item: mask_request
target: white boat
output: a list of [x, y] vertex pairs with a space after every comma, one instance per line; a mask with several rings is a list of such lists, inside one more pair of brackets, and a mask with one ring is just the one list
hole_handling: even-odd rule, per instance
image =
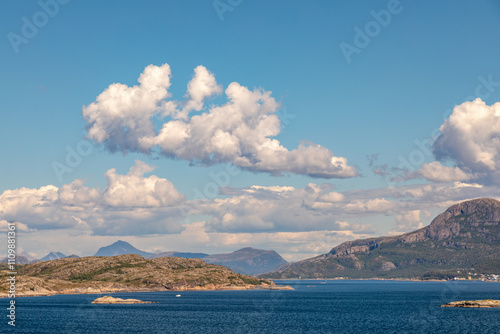
[[179, 294], [177, 294], [176, 297], [181, 297], [181, 295]]

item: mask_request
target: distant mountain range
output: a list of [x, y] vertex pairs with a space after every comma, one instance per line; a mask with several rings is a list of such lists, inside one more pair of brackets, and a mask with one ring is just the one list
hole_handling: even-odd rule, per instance
[[476, 268], [481, 271], [500, 274], [500, 202], [492, 199], [482, 198], [453, 205], [433, 220], [429, 226], [412, 232], [397, 236], [373, 238], [346, 242], [332, 249], [329, 253], [286, 265], [260, 276], [270, 278], [333, 278], [338, 277], [361, 278], [450, 278], [462, 269], [466, 272], [475, 272]]
[[[267, 272], [277, 268], [287, 263], [279, 254], [271, 250], [262, 250], [249, 247], [238, 250], [232, 253], [216, 254], [211, 255], [204, 253], [197, 253], [172, 251], [157, 253], [146, 252], [138, 249], [126, 241], [119, 240], [110, 245], [101, 247], [93, 256], [103, 256], [107, 257], [130, 254], [136, 254], [148, 259], [164, 257], [177, 257], [191, 259], [201, 259], [210, 264], [220, 264], [240, 274], [249, 275], [255, 275]], [[51, 252], [39, 260], [30, 257], [26, 254], [17, 257], [17, 264], [26, 264], [44, 261], [49, 261], [64, 258], [76, 258], [79, 256], [73, 255], [67, 256], [60, 252]], [[7, 262], [7, 258], [3, 258], [0, 262]]]
[[197, 258], [202, 259], [206, 262], [212, 264], [220, 264], [240, 274], [252, 275], [261, 274], [277, 268], [282, 265], [287, 263], [279, 254], [274, 251], [262, 250], [248, 247], [236, 251], [232, 253], [216, 254], [211, 255], [203, 253], [177, 252], [173, 251], [158, 253], [151, 253], [139, 250], [127, 242], [120, 240], [108, 246], [100, 248], [94, 256], [112, 256], [130, 254], [135, 254], [140, 255], [146, 258], [172, 257], [191, 258]]
[[[50, 253], [40, 259], [36, 259], [30, 256], [30, 255], [26, 253], [22, 253], [16, 256], [16, 263], [19, 264], [28, 264], [37, 262], [48, 261], [64, 258], [79, 258], [78, 256], [73, 254], [74, 255], [67, 256], [62, 253], [58, 252], [50, 252]], [[1, 259], [0, 258], [0, 263], [6, 263], [8, 262], [8, 258], [6, 257]]]
[[[28, 264], [33, 262], [34, 260], [30, 257], [23, 255], [17, 255], [15, 259], [17, 264]], [[8, 259], [9, 258], [5, 257], [1, 259], [0, 258], [0, 263], [8, 263]]]

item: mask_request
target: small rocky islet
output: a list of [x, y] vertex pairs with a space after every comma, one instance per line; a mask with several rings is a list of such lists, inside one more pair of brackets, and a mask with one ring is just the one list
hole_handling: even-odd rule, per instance
[[440, 306], [442, 307], [451, 307], [472, 308], [487, 308], [500, 307], [500, 300], [497, 300], [488, 299], [484, 300], [474, 300], [466, 301], [468, 300], [462, 301], [455, 301]]
[[92, 304], [139, 304], [154, 303], [156, 302], [148, 301], [144, 301], [137, 299], [127, 299], [117, 298], [109, 296], [104, 296], [98, 298], [93, 301], [92, 300]]

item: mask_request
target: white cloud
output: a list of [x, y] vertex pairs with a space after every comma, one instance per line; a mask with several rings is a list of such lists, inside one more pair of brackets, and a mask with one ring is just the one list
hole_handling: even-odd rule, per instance
[[188, 99], [185, 105], [182, 109], [182, 118], [187, 120], [187, 116], [192, 110], [197, 111], [201, 111], [203, 107], [205, 99], [213, 95], [222, 93], [222, 86], [218, 85], [213, 74], [209, 72], [206, 68], [201, 65], [195, 68], [195, 74], [192, 80], [188, 83], [186, 97], [187, 95]]
[[397, 230], [406, 230], [420, 226], [415, 220], [409, 219], [409, 212], [415, 214], [416, 210], [423, 210], [427, 224], [430, 210], [434, 214], [459, 201], [480, 197], [500, 197], [498, 187], [464, 183], [460, 182], [404, 186], [392, 188], [354, 190], [341, 193], [332, 190], [332, 186], [327, 184], [319, 185], [312, 183], [301, 189], [288, 186], [253, 186], [245, 188], [221, 188], [222, 198], [211, 200], [186, 201], [184, 196], [178, 192], [170, 181], [154, 175], [148, 176], [143, 174], [152, 172], [153, 168], [138, 160], [126, 175], [119, 175], [113, 168], [106, 173], [108, 184], [101, 192], [98, 188], [86, 187], [80, 179], [61, 187], [47, 186], [37, 189], [24, 188], [6, 191], [0, 195], [0, 217], [4, 220], [16, 220], [30, 230], [67, 229], [74, 235], [92, 234], [97, 235], [144, 235], [178, 233], [186, 227], [185, 219], [191, 217], [207, 217], [206, 227], [210, 233], [293, 233], [325, 230], [332, 231], [351, 231], [355, 233], [368, 233], [371, 227], [351, 222], [371, 217], [381, 221], [393, 215], [399, 223], [410, 222], [407, 226], [398, 227]]
[[70, 218], [70, 213], [59, 210], [54, 204], [58, 198], [58, 188], [52, 185], [48, 185], [37, 189], [22, 188], [18, 189], [4, 191], [0, 196], [0, 217], [5, 220], [10, 221], [16, 221], [25, 224], [31, 229], [49, 229], [69, 227], [75, 225]]
[[500, 102], [489, 106], [479, 98], [473, 101], [464, 103], [455, 107], [452, 113], [446, 121], [441, 125], [440, 130], [441, 134], [437, 139], [433, 147], [433, 151], [436, 157], [440, 161], [450, 159], [456, 162], [457, 166], [463, 170], [469, 170], [473, 173], [485, 174], [486, 175], [482, 180], [483, 183], [492, 183], [496, 184], [500, 183]]
[[[397, 223], [396, 228], [389, 234], [398, 234], [413, 231], [422, 228], [424, 226], [421, 220], [421, 214], [424, 213], [420, 210], [412, 210], [396, 216]], [[426, 213], [423, 214], [426, 215]]]
[[345, 230], [364, 230], [367, 226], [353, 225], [338, 219], [345, 214], [344, 209], [348, 204], [341, 202], [345, 200], [342, 194], [330, 191], [328, 186], [321, 186], [311, 183], [302, 189], [297, 189], [293, 187], [282, 187], [274, 186], [268, 187], [256, 186], [240, 189], [223, 189], [223, 194], [229, 194], [233, 196], [223, 199], [216, 199], [203, 205], [200, 209], [200, 214], [208, 214], [213, 217], [207, 223], [207, 228], [213, 232], [237, 233], [270, 232], [288, 232], [330, 230], [340, 231]]
[[[15, 224], [14, 223], [15, 229], [13, 230], [17, 233], [18, 232], [32, 232], [37, 230], [31, 229], [25, 224], [18, 222], [13, 221]], [[0, 232], [4, 232], [13, 231], [11, 227], [10, 229], [9, 222], [6, 220], [0, 219]]]
[[[370, 233], [360, 232], [354, 232], [350, 230], [337, 231], [335, 230], [328, 230], [293, 232], [270, 232], [248, 233], [229, 233], [212, 231], [207, 227], [205, 222], [194, 222], [196, 223], [186, 224], [183, 232], [179, 235], [171, 236], [167, 235], [158, 239], [158, 242], [163, 245], [169, 245], [170, 250], [195, 251], [209, 253], [216, 253], [231, 252], [244, 247], [252, 247], [262, 249], [272, 249], [276, 251], [287, 260], [294, 261], [328, 252], [336, 245], [348, 240], [370, 237]], [[148, 239], [147, 244], [152, 243]]]
[[30, 229], [72, 229], [72, 234], [123, 235], [140, 235], [162, 233], [178, 233], [183, 230], [180, 222], [184, 217], [185, 212], [181, 205], [185, 200], [185, 196], [179, 193], [170, 181], [153, 175], [148, 177], [143, 176], [155, 169], [140, 161], [136, 161], [127, 175], [118, 175], [113, 168], [106, 173], [107, 186], [101, 193], [98, 188], [90, 188], [83, 185], [83, 181], [76, 180], [59, 188], [51, 185], [36, 189], [23, 188], [14, 190], [8, 190], [0, 195], [0, 212], [2, 219], [19, 221], [21, 227], [25, 226]]
[[474, 188], [483, 188], [483, 185], [475, 183], [464, 183], [456, 181], [455, 183], [454, 181], [454, 187], [457, 188], [463, 187]]
[[[154, 175], [147, 176], [154, 168], [138, 160], [125, 175], [117, 174], [113, 168], [106, 173], [108, 185], [102, 190], [86, 186], [80, 179], [59, 188], [50, 185], [36, 189], [24, 188], [6, 191], [0, 195], [0, 230], [10, 220], [18, 221], [19, 230], [29, 232], [30, 238], [22, 237], [26, 245], [40, 245], [46, 250], [48, 241], [43, 245], [35, 239], [40, 236], [47, 240], [57, 240], [64, 236], [73, 241], [97, 238], [109, 244], [110, 236], [133, 236], [134, 240], [142, 240], [143, 248], [194, 251], [224, 252], [247, 246], [278, 250], [288, 257], [295, 259], [324, 252], [344, 241], [373, 235], [375, 226], [378, 234], [407, 232], [428, 224], [433, 217], [448, 207], [460, 201], [481, 197], [500, 198], [499, 187], [458, 182], [446, 183], [418, 184], [377, 189], [365, 189], [337, 192], [332, 185], [308, 183], [303, 189], [290, 186], [254, 186], [243, 188], [224, 188], [220, 190], [221, 198], [210, 200], [187, 201], [168, 180]], [[394, 220], [398, 223], [393, 230], [389, 231], [386, 223]], [[186, 223], [185, 217], [191, 217], [195, 222]], [[73, 252], [75, 247], [70, 244], [68, 253]], [[155, 243], [143, 240], [157, 240]]]
[[72, 183], [61, 186], [58, 190], [58, 199], [59, 203], [64, 205], [71, 206], [93, 206], [98, 200], [100, 196], [99, 190], [95, 188], [84, 187], [84, 181], [76, 179]]
[[[140, 85], [130, 87], [120, 84], [113, 84], [100, 95], [94, 103], [83, 107], [83, 115], [88, 123], [88, 137], [98, 143], [104, 143], [110, 151], [130, 151], [146, 153], [159, 149], [161, 154], [207, 165], [228, 162], [244, 169], [279, 175], [283, 173], [293, 173], [325, 178], [345, 178], [357, 176], [357, 170], [347, 164], [346, 158], [334, 156], [330, 150], [317, 144], [300, 144], [297, 149], [288, 150], [275, 138], [280, 132], [280, 121], [276, 113], [281, 108], [269, 92], [260, 89], [250, 90], [234, 81], [225, 90], [227, 102], [221, 105], [216, 105], [205, 108], [203, 102], [213, 95], [222, 93], [222, 87], [216, 83], [215, 78], [204, 66], [198, 66], [195, 70], [195, 74], [187, 87], [186, 100], [180, 102], [169, 99], [170, 67], [166, 64], [159, 67], [152, 65], [148, 66], [139, 78]], [[163, 122], [158, 133], [155, 129], [155, 122], [160, 116], [172, 118]], [[204, 111], [190, 117], [189, 112], [194, 111]]]
[[396, 203], [392, 201], [387, 200], [384, 198], [375, 198], [371, 199], [365, 199], [361, 200], [351, 201], [345, 205], [345, 211], [350, 213], [357, 214], [375, 214], [379, 213], [388, 215], [393, 213], [393, 211], [396, 207]]
[[111, 169], [106, 172], [107, 186], [103, 191], [102, 198], [104, 204], [114, 207], [160, 207], [173, 206], [179, 204], [185, 200], [185, 196], [179, 193], [170, 181], [153, 175], [145, 178], [144, 174], [152, 171], [155, 169], [141, 161], [136, 160], [136, 164], [132, 167], [127, 175], [118, 175], [115, 169]]
[[421, 176], [430, 181], [437, 182], [467, 181], [475, 177], [472, 175], [463, 171], [458, 167], [450, 167], [444, 166], [440, 163], [437, 160], [428, 164], [424, 163], [418, 171], [417, 173]]
[[88, 124], [88, 137], [97, 142], [105, 142], [108, 149], [112, 151], [118, 150], [129, 151], [149, 152], [150, 148], [142, 145], [139, 139], [144, 137], [155, 136], [155, 131], [151, 119], [160, 109], [162, 101], [170, 96], [169, 92], [171, 71], [168, 63], [161, 66], [148, 65], [138, 79], [139, 85], [131, 87], [119, 83], [115, 83], [111, 85], [97, 97], [96, 101], [82, 109], [82, 114]]
[[[222, 188], [220, 193], [228, 198], [206, 202], [198, 208], [197, 214], [204, 214], [213, 217], [207, 221], [207, 227], [211, 232], [230, 233], [265, 233], [329, 230], [360, 232], [368, 226], [356, 225], [351, 222], [372, 218], [380, 223], [380, 227], [387, 226], [390, 219], [397, 219], [399, 226], [395, 229], [399, 232], [412, 230], [430, 223], [430, 219], [448, 207], [458, 202], [480, 197], [500, 197], [500, 190], [496, 187], [481, 186], [459, 182], [449, 183], [417, 184], [397, 187], [353, 190], [340, 193], [333, 191], [329, 185], [318, 185], [311, 183], [302, 188], [272, 186], [272, 187], [255, 186], [240, 189], [230, 188]], [[417, 211], [420, 218], [416, 221]], [[348, 221], [350, 225], [343, 224]]]
[[329, 193], [322, 194], [319, 199], [323, 202], [332, 203], [338, 202], [342, 202], [345, 198], [346, 197], [342, 194], [337, 192], [327, 192]]

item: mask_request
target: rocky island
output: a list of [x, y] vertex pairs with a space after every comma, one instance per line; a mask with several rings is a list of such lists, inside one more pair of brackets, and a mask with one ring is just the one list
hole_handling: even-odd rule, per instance
[[116, 298], [109, 296], [104, 296], [96, 299], [91, 303], [94, 304], [136, 304], [151, 303], [155, 303], [151, 301], [144, 301], [136, 299], [128, 299]]
[[485, 300], [481, 300], [463, 301], [459, 301], [451, 302], [440, 306], [443, 307], [452, 307], [473, 308], [485, 308], [500, 307], [500, 300], [496, 300], [489, 299]]
[[[173, 257], [165, 257], [150, 259], [146, 259], [139, 255], [128, 254], [109, 257], [100, 257], [66, 258], [23, 265], [18, 267], [16, 279], [16, 296], [36, 296], [60, 294], [93, 294], [119, 292], [165, 291], [210, 290], [280, 289], [288, 288], [276, 286], [272, 281], [240, 274], [220, 265], [208, 264], [200, 259], [189, 259]], [[6, 285], [0, 285], [0, 298], [8, 295]], [[0, 279], [7, 279], [7, 270], [1, 270]]]

